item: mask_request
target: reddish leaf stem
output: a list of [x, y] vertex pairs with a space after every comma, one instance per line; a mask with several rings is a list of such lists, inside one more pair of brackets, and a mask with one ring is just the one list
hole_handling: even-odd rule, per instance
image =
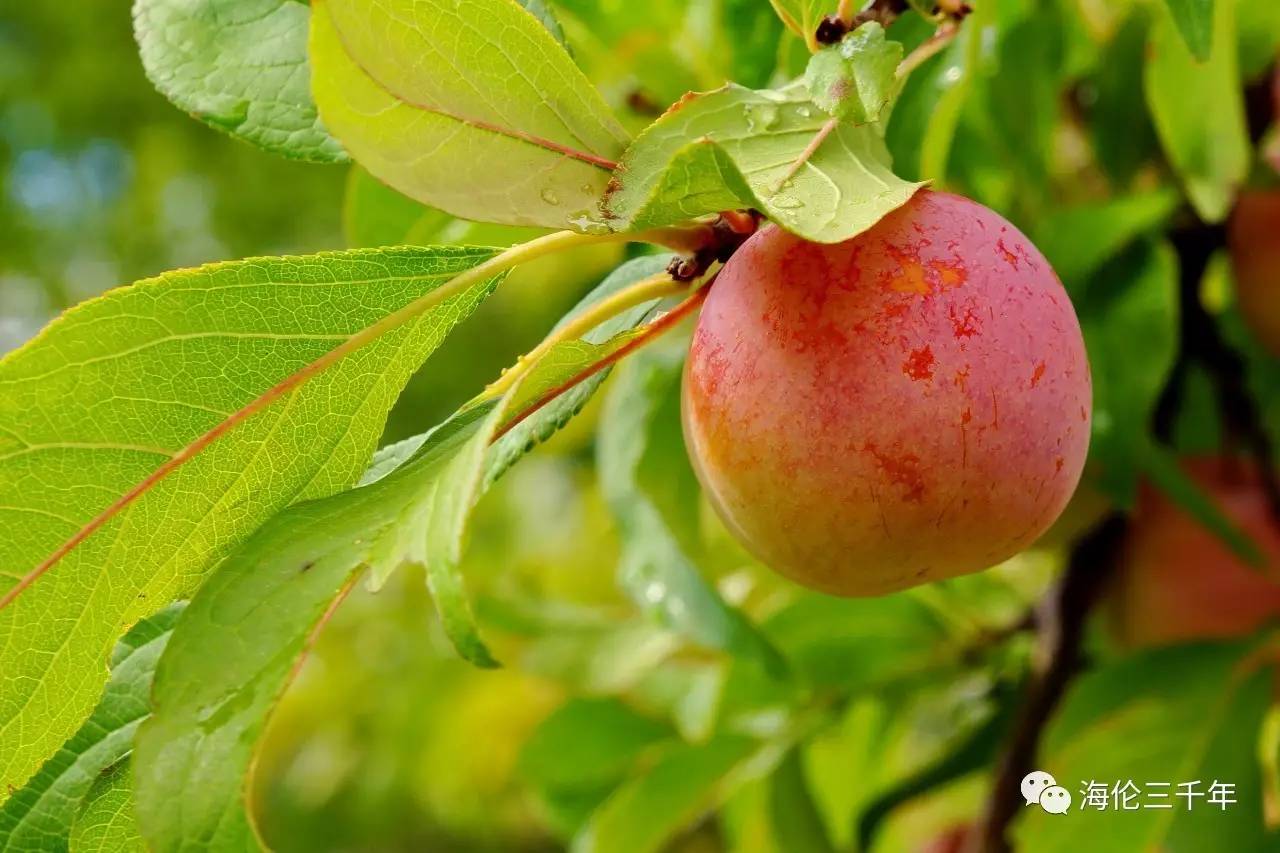
[[496, 431], [490, 442], [495, 442], [550, 402], [579, 384], [638, 350], [678, 324], [701, 305], [709, 291], [710, 281], [668, 312], [645, 327], [637, 336], [617, 350], [584, 369], [570, 379], [540, 396]]

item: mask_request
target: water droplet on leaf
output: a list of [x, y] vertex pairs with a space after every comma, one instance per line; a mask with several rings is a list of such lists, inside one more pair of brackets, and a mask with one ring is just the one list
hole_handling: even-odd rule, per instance
[[749, 130], [754, 131], [767, 130], [776, 125], [779, 119], [779, 110], [774, 104], [752, 104], [744, 108]]
[[541, 190], [541, 198], [547, 203], [551, 205], [556, 206], [560, 204], [560, 199], [557, 193], [553, 190], [549, 188]]

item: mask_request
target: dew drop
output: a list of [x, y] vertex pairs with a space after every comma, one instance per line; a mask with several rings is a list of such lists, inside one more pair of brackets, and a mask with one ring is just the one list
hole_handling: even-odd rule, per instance
[[771, 201], [773, 207], [783, 210], [789, 211], [793, 211], [803, 207], [805, 203], [799, 199], [792, 196], [776, 196]]
[[778, 123], [779, 117], [778, 107], [772, 104], [752, 104], [744, 108], [749, 130], [753, 131], [770, 129]]
[[798, 115], [804, 118], [808, 118], [811, 114], [810, 108], [806, 106], [799, 106], [796, 111]]
[[550, 205], [556, 206], [560, 204], [560, 199], [557, 193], [553, 189], [547, 188], [541, 191], [541, 197], [543, 201]]

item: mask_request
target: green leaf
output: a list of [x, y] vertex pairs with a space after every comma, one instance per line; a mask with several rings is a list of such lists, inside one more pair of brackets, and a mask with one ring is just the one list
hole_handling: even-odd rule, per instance
[[[501, 416], [494, 400], [468, 406], [422, 437], [390, 447], [374, 463], [362, 487], [318, 501], [297, 505], [277, 515], [227, 558], [193, 600], [158, 668], [154, 690], [155, 715], [139, 732], [135, 757], [138, 814], [147, 841], [156, 848], [242, 849], [257, 843], [242, 797], [261, 730], [319, 624], [364, 568], [380, 576], [407, 559], [429, 562], [453, 551], [462, 532], [445, 521], [464, 519], [478, 491], [577, 412], [601, 379], [595, 378], [562, 395], [511, 430], [476, 462], [475, 447], [484, 450]], [[570, 342], [538, 363], [518, 390], [512, 409], [572, 376], [629, 337], [624, 330], [642, 321], [652, 306], [642, 306], [619, 315], [591, 332], [602, 343]], [[492, 660], [477, 635], [453, 567], [437, 567], [433, 590], [452, 638], [463, 654], [483, 663]], [[623, 266], [587, 299], [599, 299], [661, 267], [664, 258], [644, 258]]]
[[131, 767], [128, 761], [122, 761], [99, 778], [88, 795], [72, 831], [70, 842], [71, 853], [145, 853], [146, 848], [142, 840], [133, 808]]
[[837, 45], [821, 50], [811, 58], [805, 73], [805, 84], [814, 103], [828, 114], [857, 124], [878, 121], [890, 105], [897, 86], [895, 71], [904, 54], [900, 42], [886, 40], [884, 30], [878, 23], [868, 22], [847, 36]]
[[[1196, 59], [1202, 62], [1209, 59], [1213, 45], [1214, 15], [1215, 0], [1166, 0], [1169, 11], [1187, 48]], [[1227, 0], [1223, 5], [1229, 4], [1233, 0]]]
[[307, 42], [309, 6], [292, 0], [135, 0], [133, 11], [135, 33], [146, 74], [158, 90], [181, 109], [212, 126], [272, 152], [288, 157], [316, 162], [341, 162], [348, 159], [340, 144], [323, 127], [311, 97]]
[[116, 645], [111, 662], [111, 676], [95, 710], [79, 731], [48, 760], [26, 786], [12, 795], [0, 808], [0, 849], [3, 853], [67, 851], [68, 837], [80, 805], [101, 774], [129, 754], [137, 726], [147, 716], [153, 672], [182, 608], [176, 604], [149, 618], [140, 620]]
[[[1088, 674], [1075, 685], [1047, 733], [1037, 766], [1052, 774], [1072, 794], [1073, 802], [1067, 815], [1051, 815], [1038, 808], [1024, 808], [1014, 830], [1018, 848], [1047, 852], [1087, 850], [1103, 853], [1140, 850], [1198, 851], [1203, 850], [1261, 851], [1270, 848], [1265, 841], [1259, 767], [1255, 755], [1258, 734], [1270, 697], [1270, 673], [1245, 664], [1240, 647], [1193, 646], [1174, 648], [1125, 659]], [[1111, 787], [1129, 780], [1144, 788], [1138, 802], [1166, 802], [1172, 809], [1101, 810], [1082, 808], [1082, 787], [1096, 781]], [[1178, 784], [1196, 781], [1203, 796], [1214, 781], [1235, 784], [1236, 803], [1223, 810], [1202, 796], [1188, 810]], [[1168, 800], [1146, 799], [1149, 791], [1168, 793]], [[1168, 788], [1148, 788], [1151, 782], [1170, 782]]]
[[875, 126], [837, 123], [813, 103], [802, 83], [777, 91], [753, 91], [731, 84], [711, 93], [687, 96], [638, 137], [625, 154], [606, 201], [607, 216], [616, 230], [641, 230], [673, 224], [713, 212], [744, 207], [758, 207], [781, 226], [809, 240], [827, 243], [841, 242], [864, 231], [893, 209], [905, 203], [920, 186], [897, 178], [890, 170], [887, 151]]
[[743, 613], [729, 606], [703, 577], [692, 557], [699, 553], [698, 532], [690, 526], [697, 519], [700, 489], [688, 461], [681, 434], [680, 389], [687, 341], [673, 339], [671, 345], [657, 344], [634, 356], [621, 368], [605, 401], [597, 442], [597, 465], [602, 489], [618, 522], [623, 542], [620, 582], [632, 601], [663, 624], [705, 646], [759, 659], [776, 673], [785, 672], [785, 661]]
[[1120, 506], [1131, 506], [1135, 494], [1139, 450], [1150, 443], [1150, 420], [1157, 400], [1164, 387], [1178, 351], [1178, 266], [1175, 254], [1167, 244], [1139, 243], [1103, 267], [1086, 291], [1086, 298], [1076, 301], [1092, 369], [1093, 401], [1091, 455], [1101, 463], [1101, 485]]
[[1153, 26], [1144, 76], [1146, 97], [1160, 141], [1189, 198], [1201, 217], [1210, 223], [1224, 220], [1237, 190], [1249, 172], [1251, 152], [1238, 73], [1234, 1], [1218, 3], [1214, 15], [1212, 52], [1206, 61], [1197, 61], [1177, 32], [1172, 18], [1164, 14]]
[[778, 646], [808, 685], [856, 690], [885, 684], [952, 662], [956, 650], [945, 625], [917, 594], [903, 593], [875, 599], [846, 599], [808, 594], [769, 618], [763, 626], [767, 636]]
[[545, 0], [515, 0], [524, 8], [551, 34], [555, 41], [567, 49], [568, 45], [562, 28], [551, 7]]
[[818, 49], [815, 35], [819, 24], [826, 15], [835, 12], [835, 5], [829, 0], [770, 0], [776, 12], [786, 26], [796, 34], [805, 40], [811, 51]]
[[777, 850], [789, 853], [835, 853], [835, 848], [827, 835], [823, 820], [813, 799], [804, 771], [799, 749], [792, 749], [769, 780], [769, 809], [772, 834]]
[[495, 284], [480, 282], [373, 341], [304, 382], [188, 459], [182, 451], [272, 388], [369, 327], [494, 255], [491, 249], [448, 247], [351, 252], [232, 262], [172, 273], [112, 292], [64, 314], [31, 342], [0, 361], [0, 519], [24, 535], [0, 538], [0, 593], [10, 590], [101, 517], [107, 520], [0, 611], [0, 788], [20, 785], [88, 716], [105, 678], [103, 663], [121, 627], [195, 590], [206, 571], [260, 525], [288, 504], [329, 494], [352, 485], [368, 462], [388, 411], [404, 384], [453, 327], [472, 312]]
[[1147, 39], [1150, 26], [1149, 9], [1137, 6], [1127, 17], [1103, 50], [1089, 83], [1096, 91], [1096, 99], [1088, 112], [1089, 128], [1099, 163], [1118, 187], [1128, 187], [1143, 165], [1156, 159], [1159, 154], [1159, 145], [1141, 87], [1133, 84], [1141, 77], [1146, 59]]
[[1238, 0], [1237, 13], [1238, 18], [1239, 60], [1242, 78], [1247, 81], [1255, 80], [1271, 66], [1280, 50], [1280, 5], [1270, 0]]
[[570, 700], [546, 719], [532, 734], [521, 751], [519, 767], [520, 776], [550, 803], [586, 802], [593, 805], [603, 800], [613, 786], [617, 785], [646, 753], [674, 735], [669, 727], [637, 713], [616, 699], [579, 699]]
[[366, 169], [390, 186], [423, 203], [472, 220], [584, 230], [599, 225], [599, 201], [627, 137], [597, 93], [552, 35], [513, 0], [432, 0], [320, 0], [314, 4], [310, 50], [316, 69], [313, 91], [325, 121]]
[[905, 176], [925, 180], [941, 181], [947, 177], [948, 162], [963, 108], [973, 89], [980, 70], [983, 40], [996, 31], [991, 24], [996, 3], [979, 3], [946, 49], [914, 71], [905, 81], [889, 121], [886, 137], [899, 173]]
[[758, 752], [761, 744], [749, 738], [732, 735], [720, 735], [705, 744], [676, 746], [665, 753], [650, 770], [619, 788], [597, 811], [575, 839], [571, 849], [575, 853], [656, 853], [677, 833], [711, 807], [732, 788], [735, 773]]
[[442, 232], [457, 220], [446, 212], [424, 206], [383, 184], [359, 166], [353, 166], [349, 174], [342, 213], [344, 235], [350, 248], [368, 248], [401, 245], [419, 245], [440, 243]]
[[1085, 294], [1096, 270], [1137, 238], [1161, 228], [1181, 203], [1176, 190], [1160, 188], [1144, 193], [1117, 197], [1103, 201], [1056, 208], [1039, 221], [1034, 231], [1035, 243], [1050, 261], [1055, 271], [1076, 299]]

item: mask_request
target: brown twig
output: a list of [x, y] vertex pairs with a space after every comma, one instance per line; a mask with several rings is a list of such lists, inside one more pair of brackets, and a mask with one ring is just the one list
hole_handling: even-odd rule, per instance
[[1010, 824], [1024, 804], [1020, 789], [1022, 777], [1035, 769], [1041, 735], [1072, 679], [1083, 666], [1082, 642], [1086, 620], [1099, 597], [1114, 566], [1127, 523], [1123, 516], [1116, 514], [1105, 520], [1077, 543], [1063, 576], [1042, 605], [1040, 642], [1035, 669], [1022, 707], [1015, 720], [1010, 738], [1000, 761], [977, 841], [982, 853], [1006, 853], [1012, 849], [1006, 837]]
[[1157, 405], [1156, 424], [1157, 436], [1166, 443], [1170, 440], [1174, 418], [1182, 400], [1186, 378], [1192, 366], [1199, 363], [1210, 375], [1229, 444], [1244, 448], [1255, 460], [1261, 476], [1261, 484], [1276, 523], [1280, 525], [1280, 482], [1277, 478], [1275, 451], [1263, 422], [1259, 407], [1247, 388], [1246, 367], [1243, 359], [1224, 338], [1215, 319], [1206, 309], [1200, 295], [1201, 283], [1211, 258], [1226, 246], [1225, 228], [1220, 225], [1207, 225], [1196, 221], [1191, 225], [1175, 230], [1170, 235], [1180, 263], [1180, 350], [1169, 382]]

